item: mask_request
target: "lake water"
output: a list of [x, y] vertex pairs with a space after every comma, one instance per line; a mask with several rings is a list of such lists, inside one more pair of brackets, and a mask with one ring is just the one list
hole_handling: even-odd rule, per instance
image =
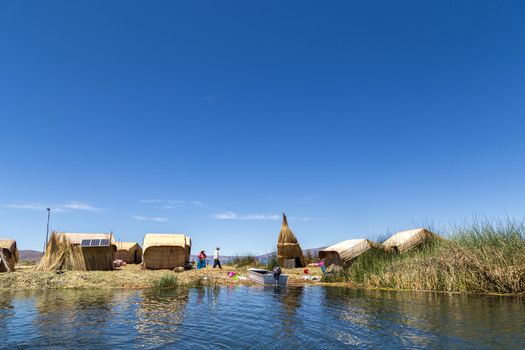
[[269, 349], [366, 347], [411, 348], [525, 348], [525, 300], [521, 298], [453, 295], [425, 293], [372, 291], [309, 286], [280, 289], [245, 287], [216, 287], [155, 291], [88, 291], [0, 292], [0, 348], [72, 348], [77, 347], [100, 348], [175, 348], [180, 349], [239, 348]]

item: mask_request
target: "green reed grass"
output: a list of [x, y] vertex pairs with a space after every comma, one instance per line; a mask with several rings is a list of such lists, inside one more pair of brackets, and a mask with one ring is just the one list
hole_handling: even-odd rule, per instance
[[365, 287], [456, 292], [491, 293], [503, 293], [520, 294], [525, 293], [525, 224], [508, 220], [504, 222], [478, 222], [467, 226], [453, 227], [450, 234], [443, 235], [447, 240], [433, 242], [401, 254], [393, 254], [378, 250], [370, 250], [361, 256], [348, 268], [331, 278], [335, 281], [347, 281]]
[[266, 261], [265, 269], [272, 271], [274, 267], [279, 266], [279, 262], [277, 258], [277, 254], [275, 251], [270, 254], [270, 255], [267, 262]]
[[152, 282], [152, 287], [156, 289], [167, 289], [174, 288], [178, 286], [178, 277], [173, 274], [168, 274], [161, 276], [159, 279]]
[[249, 254], [245, 255], [238, 255], [231, 258], [230, 263], [232, 265], [238, 267], [245, 267], [247, 266], [256, 267], [260, 265], [260, 263], [258, 259], [255, 255]]

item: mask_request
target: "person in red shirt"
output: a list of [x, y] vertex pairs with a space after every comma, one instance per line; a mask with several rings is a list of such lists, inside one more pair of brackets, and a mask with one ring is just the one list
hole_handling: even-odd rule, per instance
[[206, 261], [207, 255], [206, 255], [204, 250], [201, 250], [200, 254], [198, 256], [199, 262], [198, 260], [197, 269], [205, 268], [206, 266]]

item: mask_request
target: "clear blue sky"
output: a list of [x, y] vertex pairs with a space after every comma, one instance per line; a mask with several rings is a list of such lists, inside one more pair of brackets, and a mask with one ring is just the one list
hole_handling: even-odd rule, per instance
[[221, 246], [225, 254], [272, 251], [280, 228], [279, 213], [287, 212], [292, 227], [304, 248], [331, 244], [343, 239], [370, 237], [431, 222], [438, 226], [478, 216], [524, 218], [525, 210], [525, 5], [523, 1], [212, 1], [125, 1], [1, 1], [0, 11], [0, 235], [17, 239], [21, 249], [40, 249], [44, 242], [47, 205], [53, 207], [51, 229], [79, 232], [113, 231], [119, 239], [141, 241], [145, 232], [185, 232], [193, 238], [193, 251]]

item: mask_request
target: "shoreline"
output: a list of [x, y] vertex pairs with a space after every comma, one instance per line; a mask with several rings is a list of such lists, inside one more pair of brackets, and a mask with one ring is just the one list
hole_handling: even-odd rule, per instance
[[[222, 270], [209, 267], [198, 270], [194, 269], [180, 272], [174, 272], [170, 270], [143, 270], [137, 265], [128, 265], [119, 269], [108, 271], [64, 271], [59, 273], [55, 272], [33, 271], [34, 266], [18, 267], [14, 272], [0, 273], [0, 291], [30, 290], [67, 289], [139, 289], [160, 288], [155, 285], [164, 278], [169, 279], [168, 283], [172, 283], [171, 287], [214, 286], [214, 285], [227, 286], [239, 285], [250, 286], [263, 286], [247, 278], [247, 267], [223, 266]], [[303, 280], [303, 269], [283, 269], [283, 273], [289, 275], [289, 285], [320, 285], [333, 284], [324, 282]], [[243, 279], [236, 279], [226, 276], [229, 271], [235, 271]], [[312, 271], [311, 276], [322, 277], [321, 272]]]
[[[231, 266], [223, 266], [222, 270], [209, 268], [179, 272], [174, 272], [170, 270], [143, 270], [137, 265], [128, 265], [120, 269], [111, 271], [65, 271], [61, 273], [51, 272], [33, 271], [34, 266], [27, 266], [19, 267], [13, 272], [0, 274], [0, 292], [21, 291], [70, 290], [94, 289], [99, 290], [128, 290], [167, 289], [181, 287], [192, 288], [190, 287], [211, 286], [229, 287], [238, 286], [257, 287], [264, 286], [249, 279], [234, 279], [227, 276], [227, 271], [236, 271], [240, 276], [247, 277], [247, 267], [238, 268]], [[517, 297], [524, 297], [525, 293], [481, 293], [450, 291], [418, 290], [372, 287], [361, 286], [350, 282], [328, 282], [303, 280], [303, 269], [283, 269], [283, 273], [289, 276], [289, 286], [315, 286], [348, 288], [381, 291], [431, 293], [467, 295]], [[155, 284], [167, 277], [175, 280], [173, 284], [166, 287], [159, 287]], [[312, 269], [310, 276], [322, 277], [321, 272]]]

